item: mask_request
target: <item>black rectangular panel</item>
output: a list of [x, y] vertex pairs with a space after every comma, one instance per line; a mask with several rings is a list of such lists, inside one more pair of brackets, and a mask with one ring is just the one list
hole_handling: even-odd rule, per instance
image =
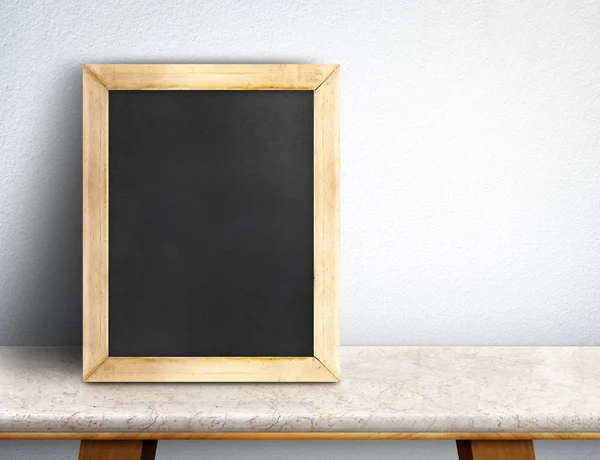
[[183, 91], [109, 91], [109, 356], [313, 356], [313, 91]]

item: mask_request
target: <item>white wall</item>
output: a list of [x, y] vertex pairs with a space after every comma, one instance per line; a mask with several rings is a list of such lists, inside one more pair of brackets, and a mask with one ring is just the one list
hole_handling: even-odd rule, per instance
[[[600, 11], [599, 1], [397, 1], [317, 0], [288, 2], [227, 0], [218, 2], [151, 0], [59, 1], [34, 2], [3, 0], [0, 15], [0, 345], [69, 345], [81, 342], [81, 64], [87, 62], [319, 62], [342, 64], [342, 340], [344, 344], [471, 344], [600, 345]], [[395, 458], [455, 458], [453, 444], [397, 444], [358, 450], [351, 444], [299, 444], [290, 444], [288, 458], [334, 453]], [[570, 444], [571, 458], [560, 448], [538, 443], [538, 459], [593, 458], [600, 444]], [[286, 448], [268, 445], [244, 449], [248, 459], [285, 456]], [[190, 443], [161, 446], [161, 458], [194, 457]], [[0, 447], [17, 459], [35, 455], [35, 444], [1, 443]], [[70, 444], [56, 444], [55, 458], [69, 458]], [[236, 455], [237, 443], [218, 446], [224, 456]]]

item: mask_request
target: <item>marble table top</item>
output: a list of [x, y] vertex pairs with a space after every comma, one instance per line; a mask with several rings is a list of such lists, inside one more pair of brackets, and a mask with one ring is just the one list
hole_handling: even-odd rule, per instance
[[81, 352], [79, 348], [0, 347], [0, 432], [357, 432], [600, 432], [600, 347], [342, 347], [342, 381], [338, 383], [308, 384], [117, 384], [81, 383]]

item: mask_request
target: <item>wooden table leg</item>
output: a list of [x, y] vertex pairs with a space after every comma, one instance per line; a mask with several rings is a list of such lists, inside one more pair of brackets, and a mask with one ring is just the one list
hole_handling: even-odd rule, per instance
[[101, 441], [83, 440], [80, 445], [79, 456], [79, 460], [154, 460], [157, 446], [157, 441]]
[[459, 460], [535, 460], [533, 441], [458, 441], [457, 443], [458, 454]]

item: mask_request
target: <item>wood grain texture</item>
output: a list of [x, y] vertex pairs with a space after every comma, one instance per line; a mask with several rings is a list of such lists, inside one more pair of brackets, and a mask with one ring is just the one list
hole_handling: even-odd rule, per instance
[[116, 440], [107, 440], [103, 441], [93, 440], [83, 440], [80, 445], [79, 456], [79, 460], [154, 460], [157, 446], [157, 441], [153, 440], [134, 441]]
[[276, 89], [299, 90], [314, 90], [336, 69], [338, 65], [306, 64], [86, 64], [86, 66], [108, 90], [146, 90], [169, 89], [192, 90], [196, 89], [211, 90], [267, 90]]
[[503, 440], [497, 441], [475, 440], [458, 440], [457, 447], [459, 460], [535, 460], [534, 448], [532, 440], [521, 440], [509, 441]]
[[313, 357], [258, 358], [202, 357], [108, 357], [88, 378], [88, 382], [285, 382], [329, 382], [338, 380], [331, 373], [320, 361]]
[[340, 284], [339, 280], [340, 262], [340, 70], [338, 67], [332, 74], [314, 93], [314, 122], [315, 136], [314, 159], [314, 296], [315, 307], [314, 328], [314, 354], [332, 373], [336, 378], [340, 379]]
[[600, 432], [505, 432], [367, 432], [209, 432], [64, 432], [0, 432], [0, 440], [264, 440], [399, 440], [485, 440], [489, 441], [502, 440], [510, 441], [527, 440], [600, 440]]
[[83, 72], [83, 375], [84, 379], [108, 357], [108, 90], [84, 67]]

